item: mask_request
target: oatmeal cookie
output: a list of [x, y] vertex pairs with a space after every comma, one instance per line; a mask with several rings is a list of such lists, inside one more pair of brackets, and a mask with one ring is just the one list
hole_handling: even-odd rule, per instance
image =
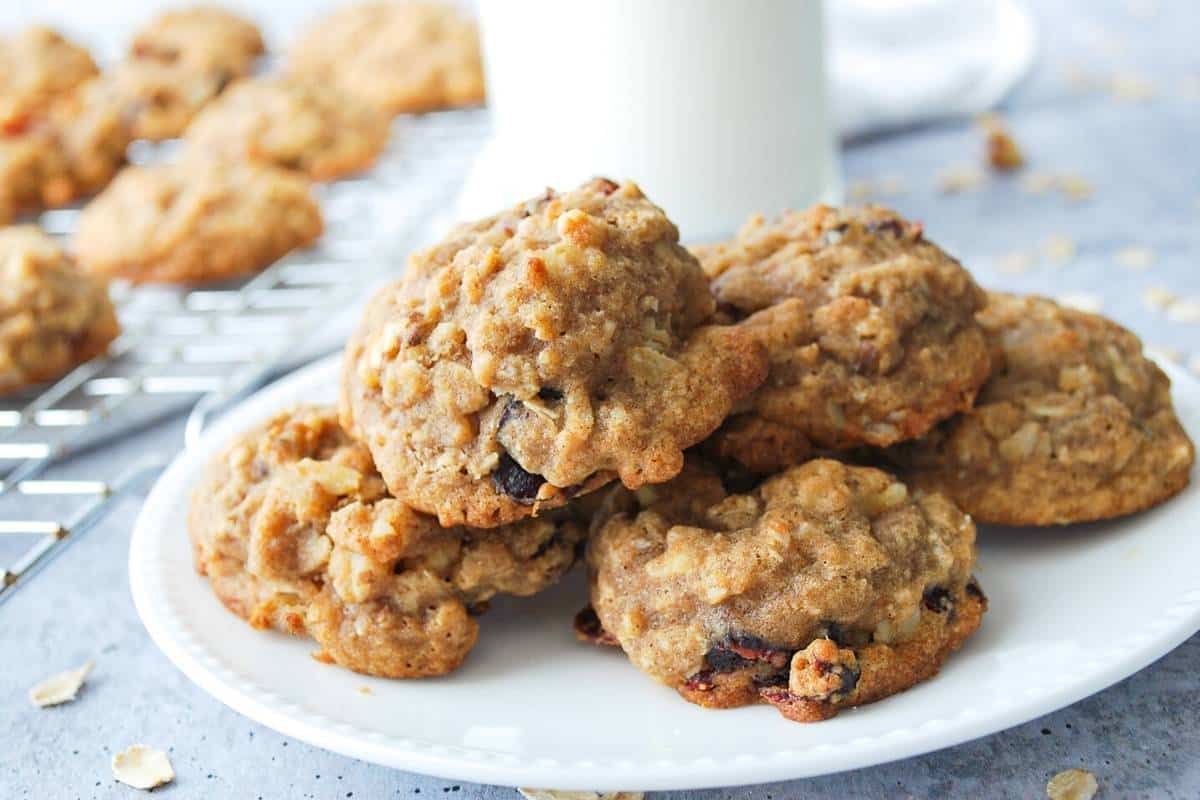
[[198, 116], [188, 129], [185, 140], [188, 147], [235, 159], [248, 159], [303, 172], [315, 180], [329, 180], [369, 167], [382, 151], [388, 139], [389, 122], [383, 114], [349, 96], [323, 85], [282, 78], [256, 78], [238, 82]]
[[42, 125], [16, 135], [0, 136], [0, 224], [6, 224], [22, 213], [31, 212], [47, 207], [54, 207], [69, 202], [74, 195], [66, 158], [53, 134]]
[[49, 28], [33, 26], [14, 36], [0, 36], [0, 135], [17, 133], [46, 111], [53, 102], [98, 72], [98, 68], [87, 51]]
[[104, 284], [79, 270], [54, 240], [33, 226], [0, 227], [0, 366], [0, 393], [9, 393], [33, 384], [56, 379], [74, 367], [104, 352], [118, 333], [118, 323]]
[[1104, 519], [1133, 513], [1165, 501], [1187, 486], [1196, 450], [1173, 411], [1168, 377], [1142, 353], [1142, 344], [1134, 334], [1101, 316], [1059, 306], [1050, 299], [993, 293], [979, 318], [998, 352], [997, 369], [981, 391], [974, 408], [942, 424], [926, 438], [888, 451], [910, 483], [946, 493], [978, 521], [1008, 525], [1055, 525]]
[[923, 236], [922, 228], [883, 208], [841, 209], [819, 206], [802, 213], [788, 212], [770, 223], [756, 215], [731, 242], [695, 249], [723, 312], [766, 342], [772, 366], [767, 381], [740, 409], [716, 440], [719, 451], [765, 473], [797, 462], [811, 447], [844, 449], [866, 444], [885, 446], [922, 435], [937, 422], [969, 406], [989, 372], [989, 348], [974, 315], [986, 299], [966, 269]]
[[879, 700], [929, 678], [978, 626], [987, 603], [971, 576], [974, 558], [974, 523], [941, 494], [910, 491], [887, 472], [819, 458], [776, 475], [742, 494], [731, 493], [716, 472], [693, 460], [675, 481], [632, 493], [615, 491], [589, 542], [587, 560], [595, 618], [581, 614], [582, 635], [592, 641], [614, 640], [640, 669], [699, 705], [722, 708], [767, 701], [796, 722], [832, 717], [839, 709]]
[[129, 59], [179, 65], [197, 71], [211, 72], [224, 82], [249, 74], [253, 69], [257, 58], [266, 51], [262, 35], [253, 23], [222, 8], [210, 4], [165, 11], [136, 33], [130, 46]]
[[213, 73], [175, 64], [144, 60], [128, 60], [116, 65], [106, 73], [105, 79], [119, 98], [123, 112], [130, 118], [133, 133], [137, 138], [157, 141], [180, 136], [203, 107], [215, 99], [224, 87], [224, 81]]
[[451, 5], [440, 3], [405, 2], [364, 2], [347, 6], [318, 21], [294, 44], [289, 53], [289, 68], [292, 73], [336, 88], [362, 100], [388, 114], [428, 111], [481, 104], [485, 95], [476, 24]]
[[477, 616], [496, 593], [529, 596], [551, 585], [573, 565], [585, 528], [563, 512], [497, 529], [440, 528], [435, 521], [389, 496], [366, 448], [345, 434], [332, 407], [302, 406], [281, 412], [264, 425], [239, 437], [212, 462], [192, 497], [189, 525], [196, 569], [208, 578], [215, 594], [232, 611], [256, 627], [312, 636], [322, 647], [317, 657], [359, 672], [387, 677], [415, 677], [444, 674], [460, 665], [477, 639]]
[[618, 477], [630, 488], [671, 479], [683, 466], [682, 451], [714, 430], [736, 401], [760, 383], [766, 371], [766, 355], [745, 331], [731, 326], [701, 326], [714, 310], [699, 264], [677, 243], [678, 229], [633, 185], [598, 179], [564, 195], [551, 191], [498, 215], [455, 228], [442, 243], [411, 257], [405, 278], [376, 294], [346, 352], [342, 401], [343, 421], [367, 443], [392, 492], [421, 511], [437, 514], [443, 523], [489, 527], [534, 515]]
[[258, 272], [289, 252], [312, 243], [322, 232], [322, 217], [307, 180], [296, 174], [268, 166], [206, 158], [189, 158], [176, 163], [126, 168], [81, 214], [74, 244], [81, 263], [93, 272], [140, 282], [202, 283], [228, 279]]

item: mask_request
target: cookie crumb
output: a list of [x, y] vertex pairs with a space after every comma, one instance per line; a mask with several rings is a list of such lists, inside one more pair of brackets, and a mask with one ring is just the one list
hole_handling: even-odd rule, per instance
[[1177, 323], [1190, 324], [1200, 323], [1200, 298], [1183, 298], [1171, 303], [1166, 310], [1167, 319]]
[[116, 780], [137, 789], [152, 789], [175, 780], [175, 774], [165, 752], [140, 744], [135, 744], [114, 755], [111, 762], [112, 773]]
[[1103, 308], [1104, 304], [1102, 296], [1096, 293], [1082, 292], [1061, 294], [1057, 299], [1063, 305], [1081, 311], [1089, 313], [1099, 313]]
[[1146, 247], [1132, 246], [1121, 249], [1115, 253], [1114, 259], [1118, 264], [1129, 269], [1142, 270], [1149, 268], [1155, 259], [1155, 254], [1153, 250]]
[[978, 121], [984, 131], [987, 163], [994, 171], [1005, 172], [1017, 170], [1024, 165], [1025, 160], [1020, 148], [1000, 117], [994, 114], [984, 114], [979, 117]]
[[1145, 307], [1152, 310], [1164, 310], [1171, 306], [1178, 299], [1175, 295], [1165, 287], [1157, 285], [1152, 285], [1145, 288], [1142, 293], [1142, 299]]
[[1079, 769], [1070, 769], [1057, 773], [1046, 785], [1046, 792], [1050, 800], [1090, 800], [1098, 792], [1098, 783], [1093, 773]]
[[78, 668], [58, 673], [38, 683], [29, 690], [29, 698], [34, 705], [40, 707], [49, 707], [69, 702], [75, 699], [87, 676], [94, 667], [94, 661], [89, 660]]
[[1044, 256], [1053, 263], [1060, 264], [1065, 264], [1073, 260], [1077, 253], [1077, 246], [1074, 240], [1067, 236], [1059, 234], [1052, 234], [1046, 238], [1042, 248]]
[[363, 685], [357, 688], [357, 693], [364, 695], [373, 695], [373, 690], [368, 686]]
[[944, 194], [956, 194], [976, 189], [984, 182], [984, 176], [981, 170], [971, 165], [952, 165], [939, 171], [937, 177], [938, 186]]
[[644, 792], [611, 792], [605, 793], [590, 791], [576, 791], [529, 788], [518, 788], [517, 791], [528, 800], [643, 800]]

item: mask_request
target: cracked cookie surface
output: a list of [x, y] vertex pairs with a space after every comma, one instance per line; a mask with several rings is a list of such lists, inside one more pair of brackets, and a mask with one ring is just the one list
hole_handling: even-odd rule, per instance
[[585, 530], [564, 512], [498, 529], [439, 528], [435, 520], [389, 496], [366, 448], [345, 434], [332, 407], [301, 406], [279, 413], [262, 426], [240, 436], [212, 461], [192, 497], [188, 523], [196, 567], [224, 605], [253, 626], [313, 637], [322, 648], [317, 657], [362, 673], [387, 677], [420, 677], [450, 672], [465, 660], [479, 633], [475, 617], [496, 593], [529, 596], [556, 582], [573, 564]]
[[235, 83], [200, 114], [188, 128], [185, 140], [188, 147], [230, 158], [249, 159], [304, 173], [315, 180], [329, 180], [364, 169], [373, 163], [385, 146], [388, 136], [388, 120], [383, 114], [349, 96], [323, 85], [284, 78], [254, 78]]
[[912, 483], [946, 493], [978, 521], [1009, 525], [1054, 525], [1105, 519], [1133, 513], [1167, 500], [1187, 486], [1196, 451], [1173, 410], [1168, 377], [1142, 353], [1142, 343], [1133, 333], [1100, 316], [1060, 306], [1047, 298], [993, 293], [979, 318], [998, 352], [996, 368], [971, 409], [939, 426], [927, 438], [894, 449], [888, 453]]
[[598, 179], [568, 193], [546, 193], [495, 216], [458, 226], [440, 243], [411, 257], [405, 278], [376, 294], [346, 352], [341, 403], [343, 421], [369, 446], [392, 493], [449, 524], [497, 525], [535, 514], [618, 477], [629, 487], [669, 480], [683, 467], [683, 450], [707, 436], [766, 373], [765, 353], [743, 330], [730, 326], [705, 326], [714, 305], [696, 260], [677, 243], [678, 229], [633, 185]]
[[385, 113], [420, 112], [481, 104], [485, 95], [476, 24], [451, 4], [416, 2], [359, 2], [335, 11], [311, 26], [289, 50], [289, 68], [292, 74], [329, 85], [357, 97]]
[[787, 212], [773, 221], [754, 216], [731, 242], [694, 248], [710, 280], [723, 314], [755, 334], [767, 347], [771, 360], [770, 376], [721, 430], [715, 443], [720, 453], [765, 473], [799, 462], [814, 448], [844, 449], [866, 444], [884, 446], [920, 436], [940, 420], [968, 407], [988, 373], [989, 352], [974, 315], [986, 298], [963, 266], [925, 238], [921, 227], [884, 208], [840, 209], [818, 205], [804, 212]]
[[104, 352], [118, 333], [118, 323], [104, 283], [82, 272], [53, 239], [32, 225], [0, 228], [0, 358], [0, 393], [8, 393], [30, 385], [58, 378], [74, 367]]
[[769, 702], [790, 719], [806, 721], [828, 718], [842, 708], [878, 700], [934, 675], [948, 656], [978, 627], [986, 602], [970, 575], [975, 560], [973, 523], [946, 498], [934, 493], [913, 492], [885, 471], [820, 458], [782, 472], [741, 494], [728, 491], [717, 472], [694, 460], [675, 481], [630, 493], [615, 489], [594, 524], [587, 555], [592, 604], [600, 629], [584, 613], [582, 637], [591, 640], [615, 639], [634, 665], [695, 703], [713, 708]]
[[127, 168], [82, 211], [74, 244], [81, 263], [92, 272], [139, 282], [205, 283], [257, 273], [292, 250], [311, 244], [322, 233], [322, 218], [308, 181], [301, 176], [269, 166], [207, 158], [188, 158], [178, 162]]

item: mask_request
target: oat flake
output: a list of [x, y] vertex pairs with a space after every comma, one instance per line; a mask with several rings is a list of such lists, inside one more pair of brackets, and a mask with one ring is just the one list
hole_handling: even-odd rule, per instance
[[1176, 300], [1166, 310], [1167, 317], [1170, 321], [1185, 324], [1195, 324], [1200, 323], [1200, 299], [1192, 298]]
[[1077, 246], [1073, 239], [1064, 235], [1054, 234], [1046, 238], [1043, 247], [1043, 253], [1047, 259], [1058, 264], [1064, 264], [1073, 260], [1077, 253]]
[[573, 791], [546, 789], [519, 788], [518, 792], [528, 800], [643, 800], [644, 792], [616, 792], [604, 793], [589, 791]]
[[1050, 800], [1091, 800], [1098, 791], [1098, 784], [1094, 775], [1088, 771], [1077, 769], [1070, 769], [1058, 773], [1046, 784], [1046, 792]]
[[94, 666], [94, 661], [89, 660], [77, 669], [64, 671], [50, 677], [40, 682], [29, 690], [29, 697], [32, 703], [39, 707], [47, 707], [69, 702], [75, 699], [87, 676]]
[[1034, 261], [1034, 257], [1028, 253], [1018, 251], [1002, 255], [995, 260], [995, 265], [998, 270], [1005, 273], [1014, 274], [1022, 273], [1028, 271], [1033, 265]]
[[950, 194], [959, 193], [978, 188], [983, 182], [984, 176], [980, 168], [968, 165], [958, 165], [944, 168], [938, 173], [937, 180], [939, 187], [943, 193]]
[[174, 779], [175, 775], [167, 756], [164, 752], [142, 744], [134, 744], [113, 756], [111, 764], [113, 775], [119, 781], [136, 789], [152, 789], [170, 782]]
[[1167, 308], [1176, 302], [1177, 298], [1171, 291], [1162, 286], [1157, 285], [1153, 285], [1145, 288], [1142, 293], [1142, 299], [1145, 306], [1150, 309], [1155, 310], [1162, 310]]

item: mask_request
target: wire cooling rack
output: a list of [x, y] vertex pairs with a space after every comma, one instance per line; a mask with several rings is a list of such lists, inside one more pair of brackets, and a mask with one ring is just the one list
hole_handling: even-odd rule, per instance
[[[388, 151], [368, 174], [316, 187], [327, 227], [317, 247], [289, 255], [257, 276], [241, 282], [191, 290], [120, 285], [112, 287], [123, 331], [105, 356], [84, 364], [49, 387], [0, 400], [0, 603], [103, 515], [116, 496], [142, 485], [165, 466], [155, 459], [79, 475], [69, 458], [190, 407], [186, 438], [194, 440], [215, 410], [259, 386], [289, 366], [335, 349], [339, 339], [329, 331], [331, 319], [363, 299], [371, 286], [397, 273], [405, 252], [424, 236], [432, 220], [452, 199], [487, 130], [486, 112], [477, 110], [398, 118]], [[51, 234], [67, 236], [73, 228], [79, 209], [47, 211], [39, 222]], [[150, 162], [168, 156], [172, 145], [138, 143], [131, 150], [131, 161]]]

